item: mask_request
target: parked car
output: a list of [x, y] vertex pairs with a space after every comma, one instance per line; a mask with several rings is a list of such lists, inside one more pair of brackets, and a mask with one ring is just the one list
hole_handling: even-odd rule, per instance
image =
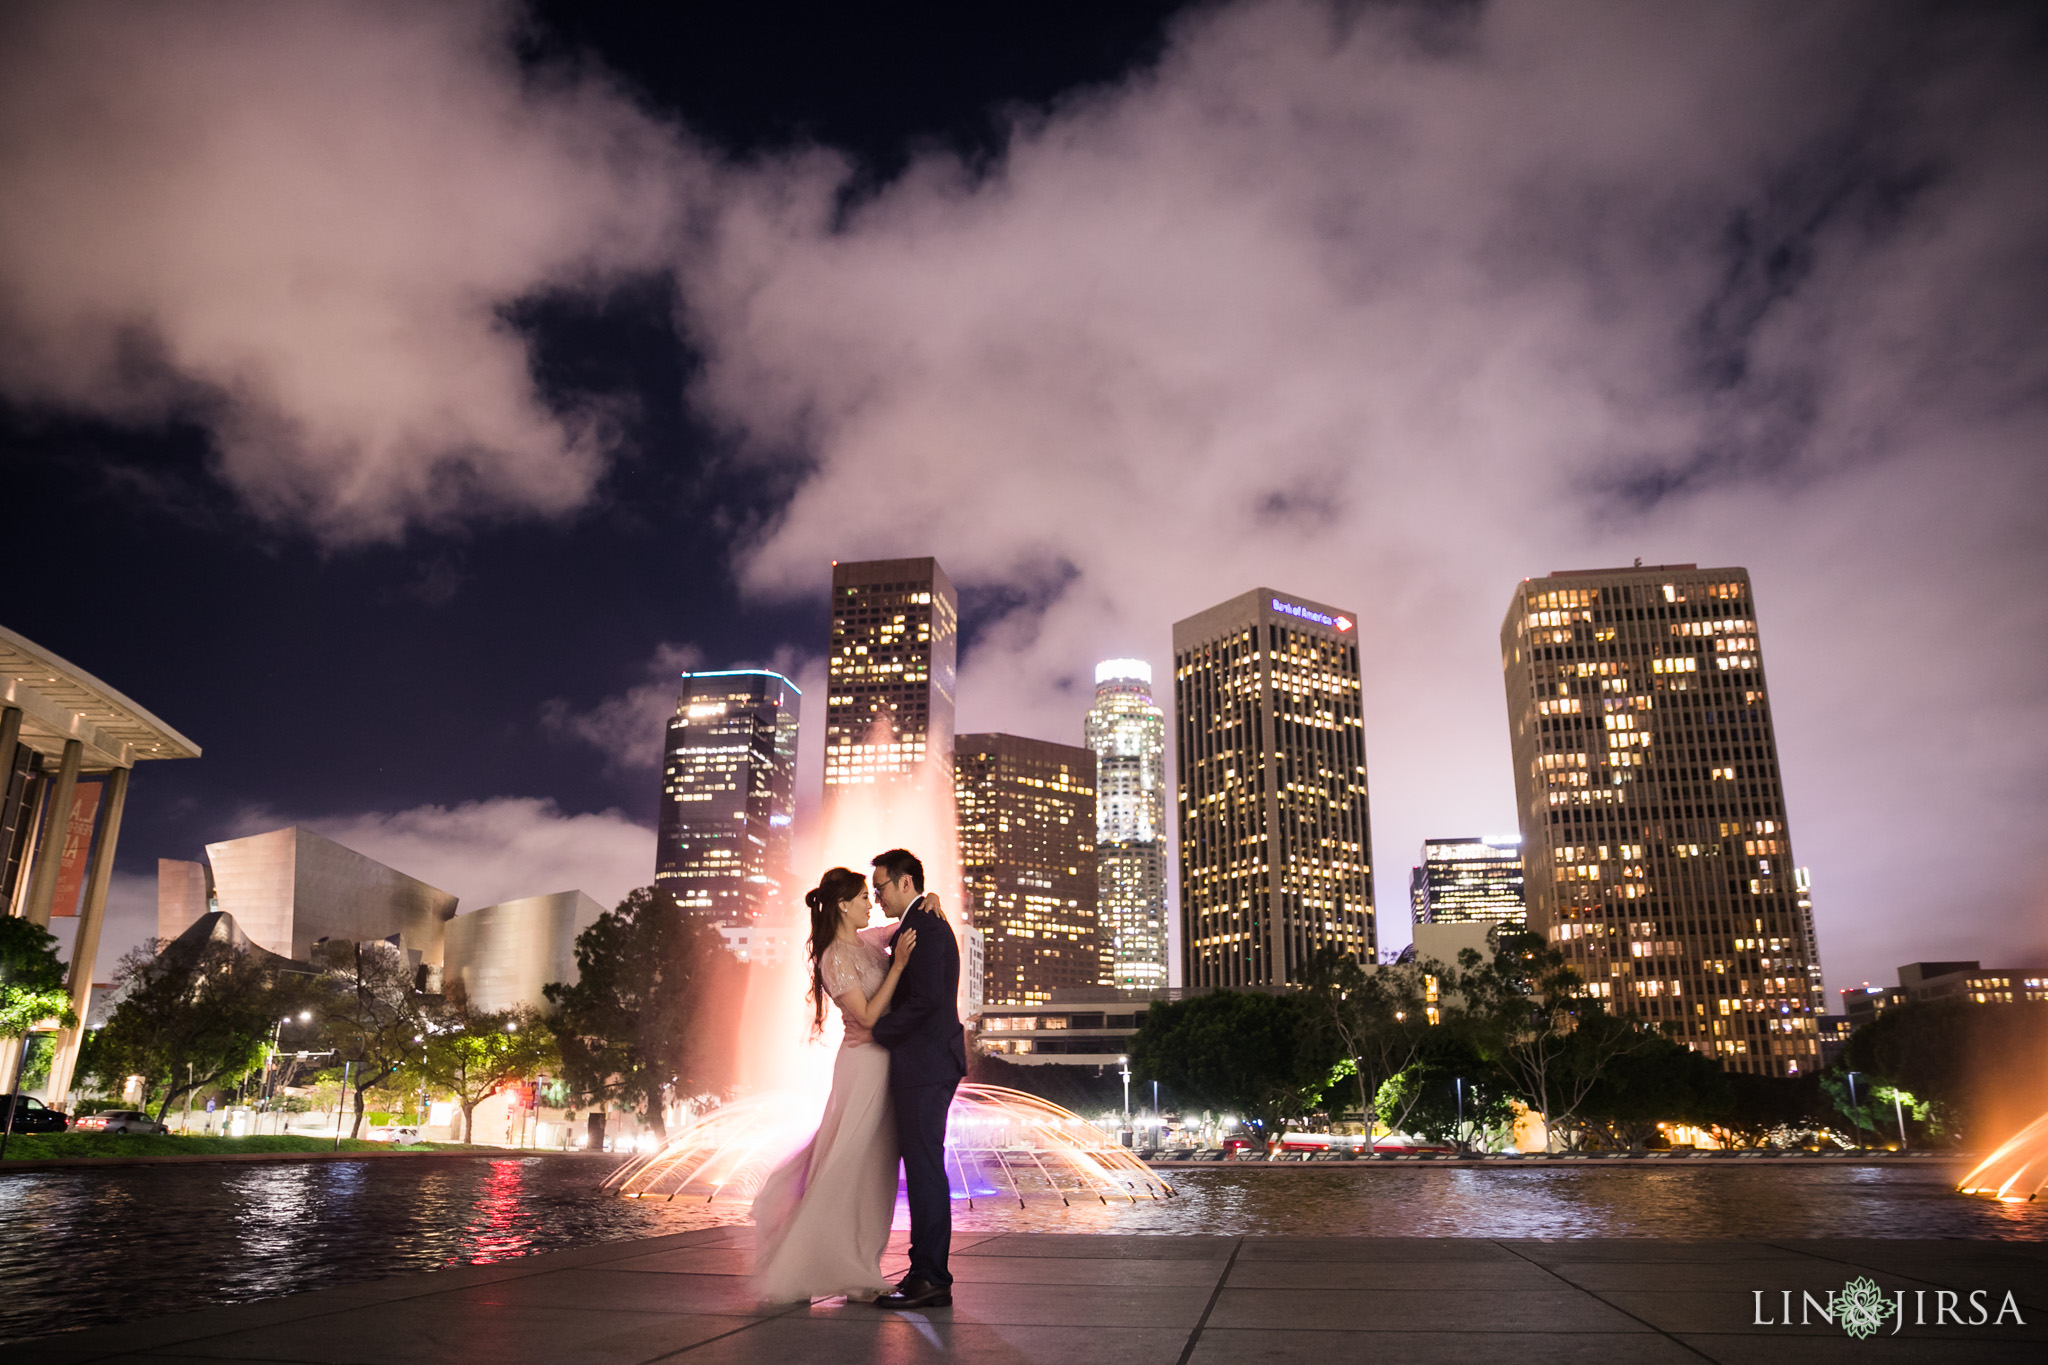
[[168, 1128], [150, 1117], [147, 1113], [135, 1110], [109, 1110], [81, 1117], [74, 1126], [81, 1131], [151, 1135], [168, 1133]]
[[[17, 1094], [12, 1096], [13, 1106], [10, 1130], [15, 1133], [45, 1133], [66, 1131], [70, 1121], [65, 1114], [47, 1107], [41, 1100], [31, 1096]], [[8, 1096], [0, 1095], [0, 1115], [7, 1113]]]

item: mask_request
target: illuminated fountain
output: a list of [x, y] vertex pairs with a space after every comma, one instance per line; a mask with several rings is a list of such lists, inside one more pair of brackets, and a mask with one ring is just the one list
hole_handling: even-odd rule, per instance
[[[1018, 1091], [969, 1083], [961, 1085], [949, 1115], [946, 1164], [953, 1196], [974, 1208], [976, 1201], [1102, 1203], [1172, 1197], [1172, 1187], [1095, 1125], [1054, 1104]], [[655, 1153], [637, 1159], [613, 1174], [604, 1186], [626, 1197], [668, 1200], [749, 1202], [769, 1172], [808, 1138], [816, 1120], [795, 1112], [786, 1095], [771, 1094], [746, 1098], [713, 1110], [686, 1127]]]
[[1963, 1178], [1958, 1187], [1960, 1192], [1994, 1198], [2004, 1202], [2032, 1202], [2048, 1184], [2048, 1113], [2044, 1113], [1997, 1149]]
[[[737, 1098], [682, 1122], [659, 1149], [625, 1164], [602, 1187], [627, 1197], [748, 1203], [770, 1171], [809, 1140], [824, 1108], [841, 1031], [836, 1011], [829, 1010], [822, 1035], [810, 1038], [809, 955], [802, 946], [786, 963], [753, 965], [742, 1010]], [[946, 1163], [955, 1199], [1000, 1200], [1101, 1204], [1172, 1196], [1171, 1187], [1103, 1130], [1058, 1106], [1022, 1092], [970, 1083], [961, 1085], [950, 1112]], [[796, 858], [797, 865], [819, 870], [837, 864], [865, 872], [873, 855], [894, 845], [911, 848], [926, 862], [928, 889], [938, 893], [953, 924], [963, 924], [957, 833], [950, 767], [924, 763], [905, 780], [836, 789], [817, 843]], [[879, 745], [891, 738], [883, 728], [873, 738]], [[800, 945], [808, 929], [791, 929]]]

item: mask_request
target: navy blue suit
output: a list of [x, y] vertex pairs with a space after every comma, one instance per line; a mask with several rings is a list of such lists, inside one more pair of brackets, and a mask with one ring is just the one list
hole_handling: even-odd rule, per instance
[[954, 1093], [966, 1071], [965, 1033], [958, 1016], [959, 946], [948, 922], [925, 908], [922, 895], [904, 914], [890, 944], [907, 928], [917, 931], [917, 943], [898, 982], [888, 1011], [872, 1026], [873, 1039], [890, 1051], [890, 1087], [902, 1157], [910, 1224], [910, 1274], [936, 1286], [949, 1287], [953, 1281], [948, 1266], [951, 1226], [950, 1190], [943, 1160], [947, 1116]]

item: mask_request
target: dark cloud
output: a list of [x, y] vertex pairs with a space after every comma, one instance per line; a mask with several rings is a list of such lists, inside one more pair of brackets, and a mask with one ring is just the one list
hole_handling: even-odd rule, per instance
[[513, 52], [517, 10], [476, 0], [448, 5], [52, 4], [10, 6], [0, 36], [0, 163], [10, 190], [0, 208], [0, 390], [18, 402], [146, 424], [182, 416], [212, 433], [217, 473], [267, 520], [305, 527], [332, 544], [399, 538], [409, 526], [569, 511], [586, 501], [604, 468], [611, 426], [602, 404], [548, 405], [535, 390], [525, 344], [503, 313], [525, 295], [593, 288], [660, 264], [688, 168], [670, 138], [589, 68], [522, 69]]

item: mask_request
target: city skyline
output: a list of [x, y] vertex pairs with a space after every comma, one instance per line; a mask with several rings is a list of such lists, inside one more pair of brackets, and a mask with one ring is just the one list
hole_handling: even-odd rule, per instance
[[[1905, 6], [1644, 10], [1487, 3], [1441, 10], [1286, 3], [1078, 11], [994, 45], [889, 22], [779, 25], [540, 2], [532, 9], [231, 6], [217, 25], [178, 7], [16, 7], [0, 17], [0, 166], [17, 188], [0, 242], [0, 436], [22, 580], [0, 622], [172, 717], [205, 757], [138, 772], [109, 897], [106, 953], [151, 929], [156, 859], [299, 823], [481, 905], [577, 885], [606, 900], [643, 878], [656, 846], [659, 733], [681, 671], [764, 667], [825, 698], [830, 562], [935, 555], [959, 590], [958, 728], [1082, 743], [1096, 660], [1169, 661], [1171, 624], [1262, 581], [1356, 608], [1380, 898], [1428, 836], [1514, 826], [1496, 626], [1512, 584], [1578, 564], [1745, 564], [1770, 643], [1775, 741], [1831, 989], [1888, 976], [1901, 961], [2048, 957], [2048, 622], [2026, 586], [2048, 578], [2037, 357], [2048, 292], [2028, 266], [2047, 227], [2030, 20]], [[823, 726], [805, 726], [797, 812], [819, 809]]]

